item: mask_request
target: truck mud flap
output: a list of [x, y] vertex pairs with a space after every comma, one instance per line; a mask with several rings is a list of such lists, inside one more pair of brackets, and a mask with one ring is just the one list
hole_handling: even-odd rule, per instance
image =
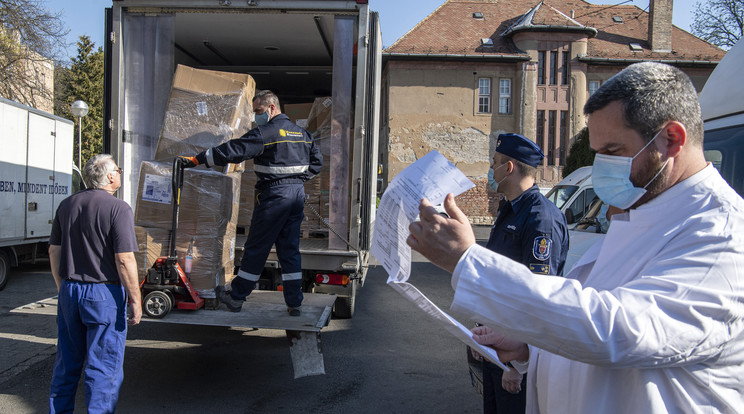
[[307, 331], [291, 331], [286, 331], [289, 342], [291, 358], [293, 363], [294, 377], [296, 379], [308, 376], [325, 374], [324, 363], [321, 344], [320, 333]]

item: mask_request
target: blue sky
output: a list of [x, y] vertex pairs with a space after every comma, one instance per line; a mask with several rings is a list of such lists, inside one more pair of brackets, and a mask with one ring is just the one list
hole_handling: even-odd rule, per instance
[[[104, 9], [112, 4], [111, 0], [45, 0], [49, 10], [55, 12], [60, 11], [63, 15], [63, 19], [70, 30], [67, 41], [70, 45], [68, 49], [68, 55], [72, 56], [75, 52], [75, 43], [80, 35], [88, 35], [97, 46], [103, 46], [104, 16]], [[407, 32], [442, 4], [445, 0], [369, 0], [371, 9], [379, 12], [384, 46], [388, 46]], [[693, 13], [697, 0], [674, 0], [673, 6], [674, 10], [673, 20], [675, 25], [690, 32], [690, 25], [693, 19]], [[616, 0], [592, 0], [591, 3], [600, 4], [633, 4], [643, 9], [647, 9], [649, 0], [634, 0], [630, 1]]]

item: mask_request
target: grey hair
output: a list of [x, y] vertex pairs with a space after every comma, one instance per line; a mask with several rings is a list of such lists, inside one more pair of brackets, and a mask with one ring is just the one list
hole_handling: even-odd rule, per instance
[[657, 62], [643, 62], [630, 65], [607, 81], [589, 98], [584, 107], [584, 115], [590, 115], [594, 112], [602, 109], [612, 102], [619, 100], [623, 107], [623, 120], [625, 126], [638, 132], [646, 142], [650, 141], [668, 121], [677, 121], [685, 125], [687, 132], [687, 143], [702, 147], [703, 135], [702, 118], [697, 93], [689, 77], [677, 68]]
[[270, 90], [261, 90], [255, 94], [253, 100], [259, 102], [259, 105], [266, 106], [273, 104], [276, 108], [280, 108], [279, 98]]
[[117, 167], [112, 155], [108, 154], [99, 154], [88, 160], [84, 167], [83, 174], [85, 181], [90, 187], [99, 189], [108, 186], [109, 182], [106, 175], [115, 171]]

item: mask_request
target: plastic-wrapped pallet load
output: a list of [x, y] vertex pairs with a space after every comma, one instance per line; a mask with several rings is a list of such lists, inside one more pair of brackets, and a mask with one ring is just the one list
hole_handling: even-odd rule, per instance
[[[181, 260], [193, 237], [195, 250], [190, 278], [193, 285], [203, 297], [211, 297], [213, 288], [232, 279], [236, 228], [240, 190], [240, 173], [228, 173], [199, 169], [188, 169], [184, 172], [183, 189], [181, 195], [176, 244], [176, 250]], [[150, 267], [156, 258], [167, 254], [169, 236], [172, 223], [172, 191], [171, 186], [172, 164], [146, 161], [141, 164], [135, 218], [135, 224], [140, 227], [137, 235], [141, 250], [140, 259], [145, 261], [139, 269]], [[148, 255], [143, 259], [144, 251]]]
[[[240, 137], [251, 128], [253, 117], [252, 102], [255, 91], [255, 82], [250, 75], [197, 69], [182, 65], [178, 65], [174, 78], [154, 161], [169, 161], [180, 155], [193, 155], [232, 139]], [[241, 169], [233, 165], [229, 165], [230, 170]]]

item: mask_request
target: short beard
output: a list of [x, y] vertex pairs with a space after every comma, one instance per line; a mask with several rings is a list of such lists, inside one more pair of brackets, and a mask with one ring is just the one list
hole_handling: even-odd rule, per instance
[[[641, 188], [648, 184], [646, 188], [646, 193], [630, 208], [635, 208], [653, 199], [667, 189], [667, 185], [668, 171], [665, 167], [665, 162], [661, 160], [661, 154], [655, 151], [648, 155], [649, 156], [643, 166], [639, 175], [631, 176], [631, 181], [635, 187]], [[658, 173], [663, 168], [665, 169]]]

